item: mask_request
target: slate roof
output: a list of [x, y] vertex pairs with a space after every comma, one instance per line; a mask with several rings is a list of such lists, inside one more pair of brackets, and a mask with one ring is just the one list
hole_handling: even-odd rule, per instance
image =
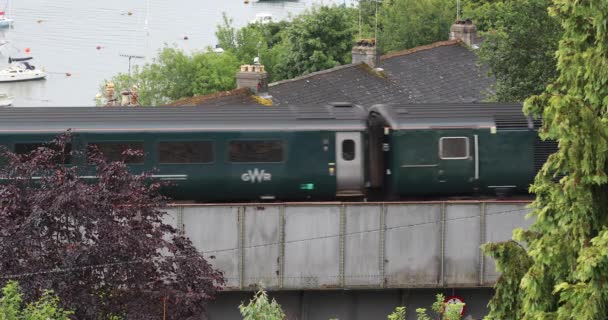
[[[388, 54], [380, 58], [379, 67], [384, 70], [379, 73], [363, 63], [345, 65], [295, 78], [269, 84], [269, 93], [272, 97], [273, 105], [300, 105], [323, 104], [338, 101], [346, 101], [361, 105], [368, 106], [380, 103], [475, 103], [485, 100], [495, 80], [487, 75], [487, 69], [479, 67], [476, 55], [467, 46], [456, 40], [450, 40]], [[225, 99], [236, 99], [242, 102], [248, 101], [241, 90], [237, 97], [225, 96], [218, 98], [207, 96], [191, 98], [176, 102], [175, 105], [213, 105], [224, 104]], [[249, 105], [255, 99], [249, 98]], [[232, 105], [239, 101], [230, 101]]]
[[487, 75], [488, 70], [479, 66], [475, 53], [465, 46], [457, 42], [451, 44], [447, 43], [424, 50], [406, 50], [381, 57], [380, 67], [384, 69], [404, 90], [400, 102], [413, 103], [468, 103], [484, 101], [490, 91], [490, 88], [495, 81]]

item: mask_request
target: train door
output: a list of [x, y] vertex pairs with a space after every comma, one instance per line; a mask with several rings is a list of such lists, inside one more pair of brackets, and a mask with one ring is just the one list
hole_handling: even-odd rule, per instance
[[440, 134], [438, 144], [439, 157], [438, 180], [440, 184], [441, 191], [449, 193], [468, 193], [472, 192], [479, 173], [478, 162], [478, 139], [477, 135], [467, 134]]
[[336, 167], [337, 189], [337, 194], [344, 196], [353, 196], [362, 195], [364, 180], [364, 172], [363, 168], [364, 164], [363, 154], [362, 137], [360, 132], [338, 132], [336, 135]]

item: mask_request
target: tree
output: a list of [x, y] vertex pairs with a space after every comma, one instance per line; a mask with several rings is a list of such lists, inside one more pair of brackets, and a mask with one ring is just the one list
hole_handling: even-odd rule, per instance
[[[149, 173], [132, 174], [124, 161], [107, 162], [99, 151], [92, 149], [86, 155], [71, 151], [71, 142], [67, 134], [22, 156], [7, 151], [2, 154], [7, 163], [1, 169], [0, 200], [0, 276], [19, 279], [24, 297], [29, 300], [39, 297], [43, 289], [52, 289], [79, 319], [100, 319], [115, 315], [125, 316], [129, 319], [148, 319], [157, 317], [161, 299], [168, 301], [171, 318], [188, 319], [200, 316], [208, 300], [212, 299], [223, 283], [223, 278], [220, 272], [213, 269], [188, 240], [164, 220], [165, 214], [162, 210], [166, 201], [158, 191], [163, 185], [153, 180]], [[82, 167], [71, 165], [72, 159], [82, 159], [87, 157], [89, 165]], [[123, 155], [125, 159], [143, 156], [139, 151], [126, 151]]]
[[9, 281], [2, 290], [2, 298], [0, 298], [0, 320], [69, 320], [69, 316], [74, 312], [61, 309], [59, 298], [53, 295], [53, 291], [45, 291], [39, 300], [23, 306], [23, 300], [18, 282], [13, 281]]
[[265, 65], [270, 81], [275, 81], [282, 80], [273, 71], [281, 55], [285, 50], [283, 40], [283, 32], [291, 23], [286, 21], [274, 22], [264, 24], [258, 23], [249, 24], [237, 30], [232, 24], [234, 22], [224, 12], [222, 24], [218, 25], [215, 33], [221, 47], [235, 56], [240, 64], [252, 64], [255, 57], [260, 57], [261, 63]]
[[296, 17], [284, 32], [284, 51], [275, 68], [278, 78], [291, 78], [305, 74], [334, 67], [351, 61], [351, 52], [355, 34], [355, 25], [352, 20], [353, 15], [349, 13], [350, 9], [338, 6], [322, 6], [306, 12]]
[[523, 316], [522, 311], [522, 300], [519, 290], [521, 280], [531, 265], [531, 260], [523, 247], [517, 242], [511, 240], [506, 242], [496, 243], [489, 243], [482, 246], [483, 252], [495, 259], [496, 264], [496, 268], [501, 274], [495, 286], [495, 292], [494, 296], [488, 305], [490, 310], [486, 320], [520, 320]]
[[352, 45], [354, 41], [355, 23], [353, 9], [340, 6], [321, 6], [308, 11], [295, 17], [291, 22], [282, 21], [265, 24], [250, 24], [237, 30], [232, 25], [232, 20], [224, 14], [223, 21], [217, 28], [216, 35], [221, 46], [226, 50], [236, 56], [240, 63], [251, 64], [254, 57], [259, 57], [269, 73], [271, 82], [291, 78], [312, 72], [334, 67], [338, 65], [350, 62]]
[[443, 40], [447, 40], [450, 28], [455, 18], [455, 1], [435, 0], [389, 0], [383, 2], [380, 8], [379, 17], [380, 30], [379, 39], [379, 44], [384, 52], [393, 51], [410, 48]]
[[128, 88], [135, 83], [139, 89], [139, 100], [142, 105], [154, 105], [165, 104], [181, 98], [207, 94], [219, 91], [235, 89], [236, 85], [236, 73], [239, 67], [239, 63], [235, 56], [228, 52], [219, 54], [209, 50], [202, 52], [196, 52], [189, 55], [178, 49], [169, 47], [161, 49], [154, 62], [147, 64], [142, 67], [135, 67], [132, 75], [120, 74], [111, 79], [119, 90]]
[[556, 78], [555, 54], [562, 31], [557, 20], [549, 15], [547, 8], [552, 0], [476, 0], [469, 4], [465, 11], [467, 15], [472, 18], [483, 33], [484, 40], [481, 45], [478, 55], [483, 63], [489, 67], [492, 75], [496, 78], [495, 95], [492, 99], [497, 101], [506, 102], [524, 101], [528, 97], [542, 93], [547, 85]]
[[576, 1], [568, 0], [554, 0], [550, 10], [551, 15], [560, 23], [564, 30], [557, 53], [557, 77], [542, 94], [527, 99], [524, 106], [527, 112], [544, 118], [540, 137], [559, 141], [559, 150], [549, 158], [537, 176], [531, 189], [536, 195], [531, 215], [536, 219], [528, 231], [518, 230], [514, 231], [514, 239], [527, 242], [526, 251], [532, 261], [521, 281], [519, 291], [511, 293], [521, 295], [521, 319], [605, 319], [608, 311], [608, 291], [606, 287], [608, 272], [608, 181], [606, 173], [608, 161], [608, 118], [605, 111], [608, 100], [608, 70], [605, 66], [608, 54], [606, 22], [608, 18], [608, 2], [601, 0]]
[[239, 305], [239, 309], [241, 313], [245, 320], [282, 320], [286, 318], [285, 314], [284, 314], [280, 305], [273, 299], [269, 301], [267, 293], [262, 289], [254, 294], [254, 296], [247, 305], [241, 304]]

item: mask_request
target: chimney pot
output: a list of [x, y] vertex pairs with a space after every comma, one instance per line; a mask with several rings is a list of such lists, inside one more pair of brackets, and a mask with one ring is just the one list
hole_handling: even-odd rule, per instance
[[123, 106], [128, 106], [130, 101], [130, 93], [127, 91], [122, 91], [121, 94], [122, 97], [120, 105]]

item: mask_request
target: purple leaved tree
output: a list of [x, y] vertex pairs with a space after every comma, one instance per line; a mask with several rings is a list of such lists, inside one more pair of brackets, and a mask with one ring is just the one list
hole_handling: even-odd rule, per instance
[[[68, 133], [48, 144], [21, 156], [4, 150], [0, 182], [0, 284], [12, 279], [19, 281], [23, 292], [29, 299], [39, 296], [47, 289], [54, 290], [66, 308], [74, 310], [77, 319], [107, 319], [111, 316], [128, 319], [154, 319], [165, 314], [168, 319], [199, 319], [208, 301], [212, 300], [224, 283], [223, 275], [213, 268], [194, 247], [192, 243], [164, 220], [163, 208], [166, 200], [159, 192], [162, 184], [153, 180], [149, 173], [135, 175], [130, 173], [124, 162], [107, 162], [99, 151], [93, 150], [87, 154], [89, 169], [62, 164], [86, 155], [71, 152], [70, 134]], [[124, 157], [133, 156], [137, 151], [127, 151]]]

